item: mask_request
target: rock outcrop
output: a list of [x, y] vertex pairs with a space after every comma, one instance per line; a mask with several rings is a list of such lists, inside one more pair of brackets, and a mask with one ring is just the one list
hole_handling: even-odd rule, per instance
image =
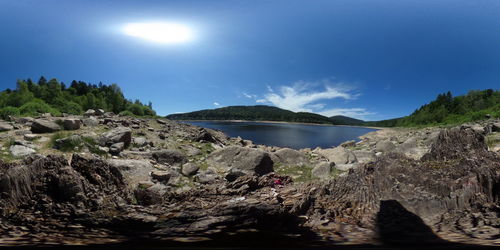
[[31, 131], [34, 133], [49, 133], [56, 132], [62, 129], [60, 127], [57, 123], [51, 121], [38, 119], [38, 120], [33, 121], [32, 125], [31, 126]]

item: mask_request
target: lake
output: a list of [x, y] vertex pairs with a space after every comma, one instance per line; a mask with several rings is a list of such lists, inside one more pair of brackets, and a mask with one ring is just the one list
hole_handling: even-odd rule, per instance
[[229, 136], [234, 137], [240, 136], [241, 138], [253, 141], [256, 144], [262, 144], [272, 146], [287, 147], [296, 149], [321, 147], [322, 148], [328, 148], [333, 146], [337, 146], [343, 142], [350, 140], [360, 141], [358, 137], [365, 134], [377, 130], [372, 128], [341, 126], [317, 125], [296, 124], [288, 123], [243, 122], [215, 121], [185, 121], [187, 123], [206, 128], [221, 130]]

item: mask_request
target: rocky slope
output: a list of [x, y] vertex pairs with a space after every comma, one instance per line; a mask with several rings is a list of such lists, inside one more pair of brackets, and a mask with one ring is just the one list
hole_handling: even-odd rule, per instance
[[296, 150], [258, 145], [239, 138], [229, 138], [221, 132], [166, 120], [144, 119], [117, 116], [99, 111], [93, 111], [82, 117], [66, 117], [14, 118], [0, 123], [0, 137], [3, 143], [0, 167], [0, 246], [15, 245], [80, 245], [121, 243], [135, 241], [168, 244], [187, 244], [251, 246], [309, 246], [343, 244], [465, 244], [499, 246], [500, 168], [499, 143], [500, 126], [498, 120], [452, 128], [404, 129], [379, 130], [363, 136], [360, 142], [347, 142], [338, 147]]

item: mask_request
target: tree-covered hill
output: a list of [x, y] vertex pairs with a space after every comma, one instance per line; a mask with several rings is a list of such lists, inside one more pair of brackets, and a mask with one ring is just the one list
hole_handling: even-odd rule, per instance
[[168, 115], [166, 118], [176, 120], [234, 120], [273, 121], [300, 122], [307, 123], [332, 124], [332, 121], [327, 117], [316, 114], [304, 112], [294, 112], [270, 106], [260, 105], [255, 106], [232, 106], [215, 109], [202, 110], [188, 113]]
[[358, 125], [362, 125], [366, 122], [365, 121], [349, 117], [340, 115], [336, 115], [338, 116], [334, 116], [330, 117], [330, 119], [334, 124], [345, 125], [352, 125], [356, 126]]
[[55, 79], [47, 80], [42, 76], [38, 82], [34, 82], [30, 79], [17, 81], [17, 86], [15, 90], [7, 89], [4, 91], [0, 92], [0, 118], [5, 119], [10, 115], [15, 116], [34, 116], [43, 113], [50, 113], [57, 116], [62, 113], [73, 114], [82, 114], [85, 110], [92, 109], [101, 109], [119, 114], [143, 116], [155, 116], [151, 102], [146, 106], [138, 100], [134, 102], [125, 98], [122, 92], [117, 84], [107, 85], [100, 83], [97, 85], [88, 83], [81, 81], [72, 81], [69, 86]]
[[372, 122], [366, 122], [365, 125], [378, 126], [385, 126], [389, 127], [396, 126], [420, 126], [435, 125], [458, 124], [483, 119], [488, 115], [494, 118], [500, 118], [500, 91], [491, 89], [481, 91], [477, 90], [469, 91], [467, 95], [453, 97], [451, 92], [444, 93], [437, 96], [435, 100], [427, 104], [422, 106], [410, 115], [405, 117], [388, 120]]

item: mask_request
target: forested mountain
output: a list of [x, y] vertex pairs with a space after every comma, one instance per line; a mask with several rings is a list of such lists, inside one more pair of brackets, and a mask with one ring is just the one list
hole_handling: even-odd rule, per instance
[[97, 85], [88, 83], [81, 81], [74, 81], [68, 86], [56, 79], [52, 79], [48, 81], [42, 76], [36, 84], [30, 79], [17, 81], [17, 86], [15, 90], [7, 89], [4, 91], [0, 92], [0, 118], [5, 119], [8, 115], [19, 116], [33, 116], [42, 113], [50, 113], [57, 116], [62, 113], [75, 114], [80, 114], [89, 109], [105, 109], [103, 110], [127, 115], [148, 116], [156, 115], [152, 108], [152, 104], [144, 105], [138, 100], [134, 102], [125, 98], [122, 92], [117, 84], [107, 85], [100, 83]]
[[365, 125], [378, 126], [411, 126], [434, 125], [457, 124], [486, 118], [489, 115], [495, 118], [500, 118], [500, 91], [491, 89], [481, 91], [477, 90], [469, 91], [468, 95], [453, 97], [451, 92], [444, 93], [437, 96], [435, 100], [427, 104], [422, 106], [410, 115], [405, 117], [388, 120], [372, 122], [366, 122]]
[[338, 116], [334, 116], [330, 117], [330, 119], [334, 124], [345, 125], [362, 125], [366, 122], [365, 121], [349, 117], [340, 115], [336, 115]]
[[294, 112], [274, 107], [262, 105], [255, 106], [232, 106], [215, 109], [204, 110], [187, 113], [168, 115], [166, 118], [176, 120], [246, 120], [275, 121], [298, 122], [309, 123], [332, 124], [332, 122], [329, 118], [316, 114], [304, 112]]

